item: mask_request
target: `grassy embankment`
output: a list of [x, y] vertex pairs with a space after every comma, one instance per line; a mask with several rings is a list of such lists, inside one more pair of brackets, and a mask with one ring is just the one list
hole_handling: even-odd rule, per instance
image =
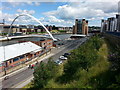
[[[48, 81], [48, 83], [43, 87], [46, 88], [104, 88], [111, 87], [115, 86], [112, 84], [116, 83], [115, 74], [116, 76], [116, 71], [112, 71], [110, 68], [111, 66], [111, 62], [109, 62], [108, 57], [110, 51], [106, 42], [102, 38], [98, 37], [94, 36], [96, 37], [93, 37], [84, 44], [78, 48], [70, 52], [72, 53], [72, 54], [65, 63], [57, 67], [59, 67], [58, 73], [55, 77]], [[30, 84], [25, 87], [26, 88], [28, 88], [32, 85]]]
[[[91, 40], [89, 41], [78, 49], [76, 50], [71, 51], [77, 53], [78, 53], [78, 55], [78, 56], [75, 57], [79, 57], [80, 52], [83, 52], [81, 53], [88, 52], [88, 53], [84, 53], [86, 54], [91, 55], [87, 58], [91, 57], [92, 60], [90, 61], [91, 65], [89, 65], [88, 70], [81, 68], [81, 66], [75, 71], [77, 72], [71, 73], [71, 76], [67, 77], [65, 78], [73, 78], [73, 80], [72, 80], [68, 82], [68, 81], [64, 83], [64, 81], [61, 83], [58, 79], [58, 77], [55, 78], [57, 79], [53, 79], [49, 81], [45, 88], [96, 88], [100, 87], [98, 86], [99, 84], [104, 85], [101, 83], [105, 83], [103, 81], [107, 82], [110, 79], [107, 79], [108, 76], [109, 78], [109, 73], [105, 73], [109, 70], [110, 63], [109, 63], [107, 58], [108, 54], [108, 49], [106, 43], [102, 40], [101, 39], [102, 45], [99, 49], [100, 50], [91, 50], [89, 51], [90, 48], [93, 49], [93, 48], [96, 49], [90, 45], [88, 45], [92, 42]], [[92, 54], [96, 54], [94, 57], [94, 55], [92, 56]], [[95, 57], [96, 60], [92, 59], [93, 58]], [[72, 66], [75, 67], [76, 67], [76, 65]], [[64, 73], [63, 71], [62, 76]], [[72, 75], [73, 75], [75, 76], [72, 77]], [[62, 75], [58, 76], [61, 77], [61, 76]], [[87, 57], [87, 55], [85, 56]], [[64, 64], [63, 66], [65, 66]], [[73, 70], [72, 68], [71, 70]], [[82, 51], [79, 51], [80, 50]], [[105, 79], [106, 78], [106, 81]]]

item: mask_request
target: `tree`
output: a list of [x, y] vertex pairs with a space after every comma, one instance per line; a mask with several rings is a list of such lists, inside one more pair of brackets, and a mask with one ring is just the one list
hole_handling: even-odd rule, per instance
[[42, 88], [46, 85], [49, 78], [48, 76], [49, 76], [46, 70], [46, 64], [42, 62], [40, 64], [35, 70], [33, 76], [34, 74], [34, 80], [33, 81], [35, 89], [36, 88]]
[[35, 88], [44, 88], [46, 84], [47, 84], [50, 79], [54, 78], [54, 77], [57, 73], [58, 69], [57, 66], [53, 61], [49, 60], [48, 63], [45, 63], [41, 62], [40, 64], [35, 70], [33, 76], [34, 74], [34, 81], [33, 79], [34, 87]]

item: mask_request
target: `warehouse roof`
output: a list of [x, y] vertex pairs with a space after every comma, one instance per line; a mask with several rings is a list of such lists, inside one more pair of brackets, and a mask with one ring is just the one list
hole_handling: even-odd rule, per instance
[[37, 50], [41, 51], [43, 49], [41, 47], [31, 42], [25, 42], [23, 43], [19, 43], [5, 46], [1, 46], [0, 49], [0, 62], [8, 60], [16, 57], [24, 54], [33, 52]]

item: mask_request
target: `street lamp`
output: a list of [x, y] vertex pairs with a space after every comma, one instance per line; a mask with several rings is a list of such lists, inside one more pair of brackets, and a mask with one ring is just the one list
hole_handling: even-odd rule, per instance
[[[4, 62], [4, 75], [6, 75], [6, 63]], [[4, 57], [4, 61], [5, 61], [5, 46], [3, 46]]]

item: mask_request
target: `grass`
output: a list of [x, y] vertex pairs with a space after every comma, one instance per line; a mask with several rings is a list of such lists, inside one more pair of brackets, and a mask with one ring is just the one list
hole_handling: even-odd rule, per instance
[[[95, 63], [90, 67], [88, 71], [84, 70], [85, 69], [79, 68], [79, 69], [76, 73], [76, 75], [75, 75], [77, 79], [76, 79], [69, 83], [59, 83], [57, 80], [57, 78], [64, 74], [63, 72], [64, 66], [65, 65], [61, 65], [58, 67], [60, 67], [58, 72], [59, 72], [57, 76], [49, 81], [47, 85], [46, 84], [45, 88], [96, 88], [107, 87], [111, 84], [114, 79], [114, 78], [111, 77], [115, 74], [109, 70], [110, 65], [111, 65], [107, 58], [108, 54], [109, 50], [108, 52], [108, 47], [106, 43], [104, 41], [100, 49], [97, 51], [98, 57], [96, 61], [96, 63]], [[24, 87], [24, 88], [28, 88], [31, 87], [31, 83], [29, 83], [29, 84]], [[66, 64], [66, 63], [67, 62], [63, 63]]]
[[30, 83], [24, 86], [23, 88], [31, 88], [32, 86], [32, 82], [30, 82]]
[[59, 31], [57, 30], [52, 30], [51, 33], [59, 33]]
[[[61, 84], [55, 81], [55, 79], [50, 80], [46, 87], [47, 88], [77, 88], [75, 87], [80, 88], [92, 88], [96, 87], [92, 84], [94, 84], [96, 80], [95, 77], [96, 77], [109, 70], [110, 63], [109, 63], [107, 59], [108, 51], [107, 45], [104, 43], [101, 48], [100, 48], [98, 52], [99, 58], [98, 58], [96, 63], [91, 67], [90, 66], [88, 73], [87, 71], [83, 69], [79, 69], [76, 75], [78, 79], [66, 84]], [[92, 78], [93, 78], [95, 79], [91, 81]]]

